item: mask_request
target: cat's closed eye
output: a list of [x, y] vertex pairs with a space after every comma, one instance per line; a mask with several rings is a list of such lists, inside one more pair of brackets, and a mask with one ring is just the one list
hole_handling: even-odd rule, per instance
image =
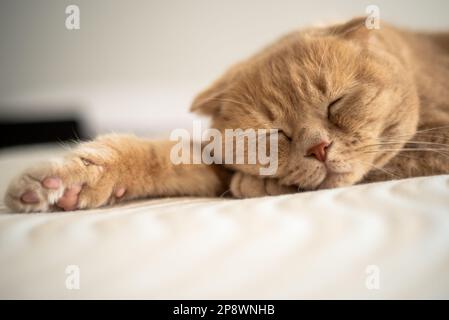
[[278, 130], [278, 134], [282, 135], [283, 136], [290, 142], [292, 141], [292, 140], [291, 136], [284, 131], [285, 130], [279, 129]]
[[329, 105], [327, 107], [327, 115], [328, 119], [332, 122], [332, 116], [334, 111], [335, 113], [335, 107], [342, 101], [343, 97], [344, 96], [342, 96], [338, 98], [329, 103]]

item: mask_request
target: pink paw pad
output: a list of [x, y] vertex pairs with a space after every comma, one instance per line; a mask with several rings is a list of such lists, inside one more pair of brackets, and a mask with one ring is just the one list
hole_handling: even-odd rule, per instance
[[66, 189], [62, 197], [58, 200], [57, 205], [59, 207], [65, 210], [65, 211], [69, 211], [77, 209], [78, 197], [79, 194], [83, 186], [79, 185], [75, 185], [71, 187], [67, 189]]
[[35, 204], [39, 202], [39, 199], [37, 194], [33, 191], [27, 191], [23, 194], [22, 194], [21, 198], [20, 198], [23, 203], [30, 204]]
[[45, 188], [50, 189], [58, 189], [61, 185], [61, 179], [57, 177], [47, 177], [49, 178], [45, 178], [42, 182], [42, 184]]
[[115, 192], [115, 196], [118, 198], [122, 197], [125, 194], [126, 190], [125, 188], [121, 187], [122, 188], [118, 188]]

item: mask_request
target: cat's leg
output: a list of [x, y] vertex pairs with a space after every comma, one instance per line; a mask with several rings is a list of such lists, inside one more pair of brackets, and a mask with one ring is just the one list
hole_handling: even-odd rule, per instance
[[40, 212], [94, 208], [124, 200], [145, 197], [170, 196], [214, 196], [222, 194], [228, 188], [230, 174], [220, 166], [199, 164], [184, 164], [174, 165], [170, 159], [170, 151], [175, 142], [167, 141], [151, 141], [128, 135], [108, 135], [100, 137], [93, 141], [82, 143], [61, 158], [38, 164], [28, 169], [12, 181], [5, 196], [5, 204], [13, 210], [21, 212]]
[[230, 186], [230, 190], [233, 196], [239, 198], [246, 198], [285, 194], [294, 193], [298, 191], [296, 187], [284, 186], [279, 183], [278, 179], [272, 178], [265, 178], [248, 174], [241, 172], [236, 172], [232, 177]]

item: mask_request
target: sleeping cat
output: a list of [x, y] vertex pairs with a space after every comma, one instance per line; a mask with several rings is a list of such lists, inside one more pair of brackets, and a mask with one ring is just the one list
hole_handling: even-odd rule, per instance
[[449, 173], [449, 34], [408, 32], [385, 24], [378, 30], [365, 28], [364, 19], [358, 18], [343, 24], [322, 28], [313, 28], [289, 34], [250, 58], [235, 65], [193, 101], [192, 111], [212, 117], [212, 126], [222, 132], [227, 128], [279, 129], [277, 172], [269, 177], [259, 176], [260, 164], [209, 165], [203, 164], [172, 164], [169, 154], [174, 142], [145, 140], [131, 135], [108, 135], [80, 144], [62, 158], [37, 165], [27, 170], [11, 183], [4, 201], [11, 209], [22, 212], [86, 209], [135, 198], [166, 196], [219, 196], [227, 192], [238, 198], [282, 194], [308, 190], [332, 188], [368, 182], [428, 175]]

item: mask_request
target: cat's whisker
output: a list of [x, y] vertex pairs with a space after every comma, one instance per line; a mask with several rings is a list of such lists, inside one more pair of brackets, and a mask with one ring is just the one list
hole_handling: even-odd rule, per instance
[[449, 144], [440, 143], [432, 142], [420, 141], [408, 140], [410, 141], [404, 140], [392, 140], [388, 141], [383, 141], [379, 143], [375, 144], [371, 144], [370, 146], [379, 146], [386, 145], [405, 144], [409, 144], [418, 145], [418, 144], [434, 146], [447, 147], [449, 148]]
[[72, 150], [73, 146], [68, 142], [66, 141], [58, 140], [57, 142], [60, 147], [66, 151], [68, 151]]
[[397, 175], [392, 172], [381, 167], [375, 165], [369, 162], [363, 161], [358, 159], [353, 161], [358, 162], [367, 165], [371, 166], [373, 168], [383, 172], [391, 176], [398, 178], [400, 178], [401, 177]]
[[[424, 151], [421, 149], [429, 149], [432, 147], [439, 147], [437, 148], [433, 148], [433, 150], [449, 151], [449, 144], [440, 143], [423, 141], [413, 140], [391, 140], [387, 141], [380, 141], [382, 142], [367, 145], [354, 149], [354, 151], [377, 151], [382, 152], [390, 149], [383, 149], [379, 147], [385, 146], [404, 145], [409, 144], [418, 146], [423, 144], [424, 148], [417, 148], [412, 146], [408, 148], [406, 147], [399, 149], [410, 151]], [[370, 148], [377, 148], [373, 150], [366, 150]]]
[[387, 151], [393, 152], [412, 151], [427, 151], [432, 152], [449, 151], [449, 149], [435, 148], [391, 148], [389, 149], [385, 149], [369, 150], [365, 150], [365, 153], [374, 153], [389, 152]]
[[444, 125], [446, 126], [442, 126], [431, 128], [420, 130], [415, 131], [417, 132], [424, 132], [436, 130], [443, 129], [449, 129], [449, 125]]
[[[390, 138], [395, 138], [408, 137], [412, 137], [417, 135], [420, 136], [426, 136], [432, 137], [437, 136], [435, 135], [439, 133], [434, 133], [430, 131], [432, 131], [444, 129], [449, 129], [449, 126], [442, 126], [438, 127], [430, 128], [428, 129], [418, 130], [414, 133], [413, 134], [393, 135], [387, 135], [383, 137]], [[448, 133], [449, 135], [449, 132], [447, 132]]]
[[444, 132], [425, 132], [421, 133], [418, 133], [414, 136], [421, 138], [425, 137], [426, 138], [430, 138], [447, 139], [449, 136], [449, 131], [448, 133]]
[[414, 148], [405, 147], [403, 148], [394, 148], [384, 149], [368, 150], [365, 151], [369, 152], [375, 152], [394, 151], [400, 152], [403, 151], [433, 151], [440, 152], [448, 151], [449, 153], [449, 149], [445, 148], [428, 148], [430, 147]]
[[[446, 126], [441, 126], [430, 128], [420, 130], [416, 130], [415, 133], [411, 134], [398, 135], [401, 136], [412, 136], [416, 134], [423, 133], [431, 131], [445, 129], [449, 129], [449, 125], [444, 125]], [[392, 136], [396, 136], [394, 135], [389, 135]]]
[[[376, 153], [395, 152], [407, 151], [410, 152], [434, 152], [439, 154], [449, 159], [449, 154], [442, 152], [441, 153], [442, 149], [421, 148], [420, 148], [403, 148], [399, 149], [386, 149], [372, 150], [368, 150], [361, 153]], [[448, 151], [449, 151], [449, 150], [445, 150]]]
[[388, 141], [393, 139], [398, 140], [402, 140], [405, 142], [410, 141], [418, 141], [420, 140], [411, 140], [414, 139], [425, 139], [430, 140], [427, 142], [432, 142], [432, 140], [441, 140], [445, 141], [449, 138], [449, 134], [447, 135], [432, 134], [426, 133], [428, 134], [418, 134], [412, 137], [406, 136], [399, 136], [383, 137], [387, 139], [383, 139], [380, 141]]
[[223, 198], [224, 197], [232, 191], [229, 189], [226, 190], [218, 197]]

